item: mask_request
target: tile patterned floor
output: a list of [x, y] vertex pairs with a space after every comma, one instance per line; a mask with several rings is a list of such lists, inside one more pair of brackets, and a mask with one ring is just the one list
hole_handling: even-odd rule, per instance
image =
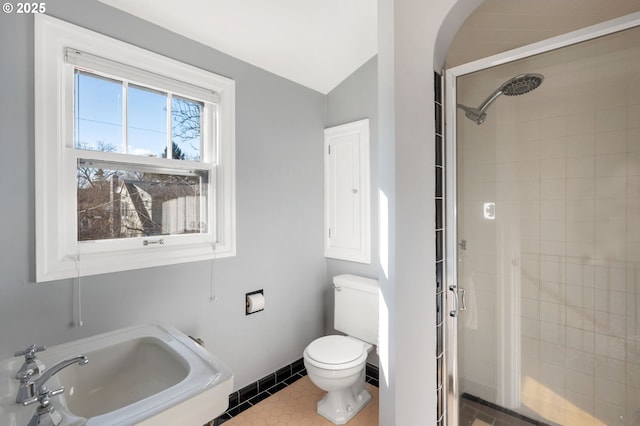
[[[285, 426], [332, 426], [334, 425], [316, 412], [316, 403], [325, 393], [313, 384], [308, 377], [304, 376], [295, 382], [233, 418], [224, 422], [224, 426], [266, 426], [270, 425]], [[369, 384], [365, 384], [372, 395], [372, 401], [347, 424], [350, 426], [378, 426], [378, 388]]]

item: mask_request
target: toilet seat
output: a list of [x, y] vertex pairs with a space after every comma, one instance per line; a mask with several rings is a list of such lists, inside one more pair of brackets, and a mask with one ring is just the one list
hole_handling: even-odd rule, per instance
[[354, 367], [365, 362], [368, 355], [367, 346], [365, 343], [347, 336], [337, 335], [331, 335], [316, 339], [306, 347], [305, 353], [307, 360], [316, 367], [331, 370], [340, 370]]

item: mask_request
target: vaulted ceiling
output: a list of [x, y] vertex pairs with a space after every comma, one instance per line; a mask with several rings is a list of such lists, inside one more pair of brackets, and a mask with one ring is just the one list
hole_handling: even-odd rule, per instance
[[313, 89], [326, 94], [377, 53], [377, 0], [162, 0], [99, 0], [104, 3], [161, 26], [256, 66]]
[[[323, 93], [327, 93], [377, 53], [377, 0], [371, 0], [135, 0], [99, 0], [105, 3], [221, 51], [246, 62]], [[631, 13], [640, 11], [640, 0], [485, 0], [466, 21], [457, 34], [448, 53], [447, 66], [453, 66], [468, 62]]]

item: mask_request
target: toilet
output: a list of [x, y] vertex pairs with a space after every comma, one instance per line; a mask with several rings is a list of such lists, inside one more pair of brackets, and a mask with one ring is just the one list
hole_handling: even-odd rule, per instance
[[365, 369], [367, 357], [377, 342], [378, 328], [378, 280], [347, 274], [333, 277], [335, 299], [334, 314], [334, 328], [347, 335], [330, 335], [316, 339], [307, 346], [304, 352], [304, 363], [310, 380], [318, 387], [328, 393], [317, 404], [317, 412], [334, 424], [345, 424], [370, 402], [372, 396], [365, 387]]

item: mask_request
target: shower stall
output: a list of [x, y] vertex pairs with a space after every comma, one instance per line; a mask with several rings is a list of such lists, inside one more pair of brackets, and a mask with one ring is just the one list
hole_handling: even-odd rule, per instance
[[496, 424], [601, 425], [640, 425], [640, 12], [564, 36], [446, 70], [447, 144], [446, 162], [447, 304], [447, 424], [490, 424], [493, 414]]

